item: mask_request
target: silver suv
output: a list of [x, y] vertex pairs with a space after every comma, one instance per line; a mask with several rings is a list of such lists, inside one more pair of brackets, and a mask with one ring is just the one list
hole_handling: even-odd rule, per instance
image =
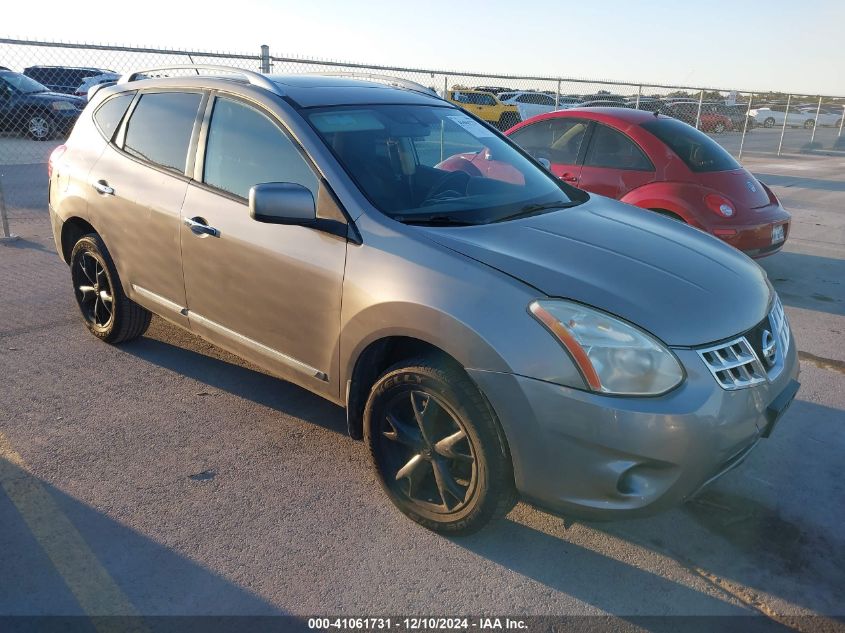
[[471, 532], [512, 507], [517, 495], [557, 512], [603, 519], [652, 512], [680, 502], [741, 461], [783, 414], [798, 389], [796, 349], [779, 300], [759, 265], [722, 242], [688, 226], [564, 184], [490, 126], [417, 84], [375, 77], [272, 76], [209, 66], [190, 76], [136, 80], [133, 74], [95, 93], [65, 145], [50, 158], [50, 211], [58, 252], [70, 266], [73, 289], [85, 323], [95, 336], [112, 344], [142, 336], [154, 313], [346, 408], [350, 435], [364, 439], [384, 491], [402, 512], [430, 529], [452, 534]]

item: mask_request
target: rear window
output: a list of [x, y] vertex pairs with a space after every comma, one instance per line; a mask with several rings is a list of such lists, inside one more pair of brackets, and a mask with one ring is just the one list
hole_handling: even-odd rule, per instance
[[727, 171], [741, 168], [736, 160], [725, 150], [708, 136], [689, 125], [677, 120], [668, 118], [661, 118], [641, 124], [642, 127], [659, 139], [673, 150], [693, 172], [706, 172]]
[[94, 115], [94, 119], [98, 127], [107, 140], [111, 141], [115, 131], [131, 102], [134, 97], [135, 92], [131, 92], [118, 95], [107, 100], [98, 108]]

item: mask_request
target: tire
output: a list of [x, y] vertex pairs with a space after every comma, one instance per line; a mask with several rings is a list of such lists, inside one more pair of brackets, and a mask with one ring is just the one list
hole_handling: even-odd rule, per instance
[[92, 334], [103, 341], [114, 344], [130, 341], [142, 335], [148, 329], [151, 319], [151, 313], [125, 296], [117, 273], [109, 253], [99, 236], [93, 233], [84, 236], [77, 241], [71, 253], [70, 263], [74, 294], [85, 324]]
[[53, 135], [56, 127], [48, 115], [40, 113], [34, 113], [27, 116], [25, 120], [25, 128], [29, 137], [37, 141], [44, 141], [50, 139]]
[[455, 536], [473, 533], [495, 518], [506, 514], [516, 502], [511, 462], [497, 423], [485, 399], [463, 369], [434, 355], [401, 361], [383, 373], [372, 388], [364, 410], [364, 436], [376, 475], [384, 491], [397, 508], [414, 521], [435, 532]]
[[815, 121], [811, 119], [809, 119], [804, 122], [803, 128], [808, 129], [812, 129], [815, 125]]
[[775, 123], [775, 119], [771, 117], [769, 117], [765, 119], [763, 123], [763, 127], [767, 128], [771, 128], [773, 127]]

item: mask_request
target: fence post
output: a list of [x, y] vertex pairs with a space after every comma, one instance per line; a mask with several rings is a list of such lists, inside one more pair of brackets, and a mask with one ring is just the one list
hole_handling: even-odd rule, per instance
[[810, 142], [811, 145], [814, 141], [815, 135], [818, 124], [818, 119], [822, 102], [822, 98], [820, 95], [818, 104], [812, 132]]
[[700, 93], [700, 97], [698, 105], [695, 128], [699, 129], [700, 122], [700, 118], [703, 102], [704, 92], [703, 88]]
[[2, 235], [0, 235], [0, 242], [14, 241], [18, 239], [18, 236], [10, 233], [6, 207], [3, 192], [2, 177], [0, 177], [0, 224], [2, 224]]
[[748, 125], [748, 121], [750, 116], [750, 112], [753, 99], [753, 93], [751, 93], [748, 98], [748, 106], [744, 120], [742, 135], [739, 150], [738, 156], [738, 160], [741, 160], [742, 153]]
[[261, 45], [261, 65], [260, 72], [264, 74], [270, 74], [270, 55], [269, 46], [265, 44], [266, 45]]
[[448, 75], [444, 75], [443, 92], [443, 99], [448, 99]]
[[840, 124], [839, 128], [838, 137], [841, 137], [843, 129], [843, 123], [845, 123], [845, 104], [843, 104], [842, 109], [842, 114], [840, 117]]
[[782, 128], [782, 131], [778, 148], [777, 155], [778, 156], [782, 155], [781, 154], [785, 131], [787, 123], [789, 111], [789, 107], [791, 102], [791, 93], [788, 97], [786, 108], [784, 115], [784, 120]]
[[638, 90], [636, 100], [635, 109], [639, 110], [641, 96], [642, 94], [642, 85], [638, 85]]
[[555, 99], [555, 111], [559, 110], [560, 102], [561, 81], [559, 78], [557, 81], [557, 87]]

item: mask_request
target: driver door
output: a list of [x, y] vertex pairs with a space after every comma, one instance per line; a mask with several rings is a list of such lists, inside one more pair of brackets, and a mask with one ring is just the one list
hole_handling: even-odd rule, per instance
[[[303, 226], [260, 223], [250, 217], [247, 198], [252, 185], [265, 182], [298, 183], [311, 191], [317, 204], [318, 216], [334, 215], [342, 221], [343, 217], [302, 151], [271, 114], [248, 102], [221, 96], [214, 98], [204, 151], [201, 181], [189, 184], [182, 211], [181, 241], [188, 314], [191, 328], [213, 342], [252, 361], [275, 374], [317, 392], [337, 397], [340, 392], [337, 373], [341, 296], [347, 244], [346, 238]], [[198, 230], [197, 223], [216, 230], [212, 235]]]

